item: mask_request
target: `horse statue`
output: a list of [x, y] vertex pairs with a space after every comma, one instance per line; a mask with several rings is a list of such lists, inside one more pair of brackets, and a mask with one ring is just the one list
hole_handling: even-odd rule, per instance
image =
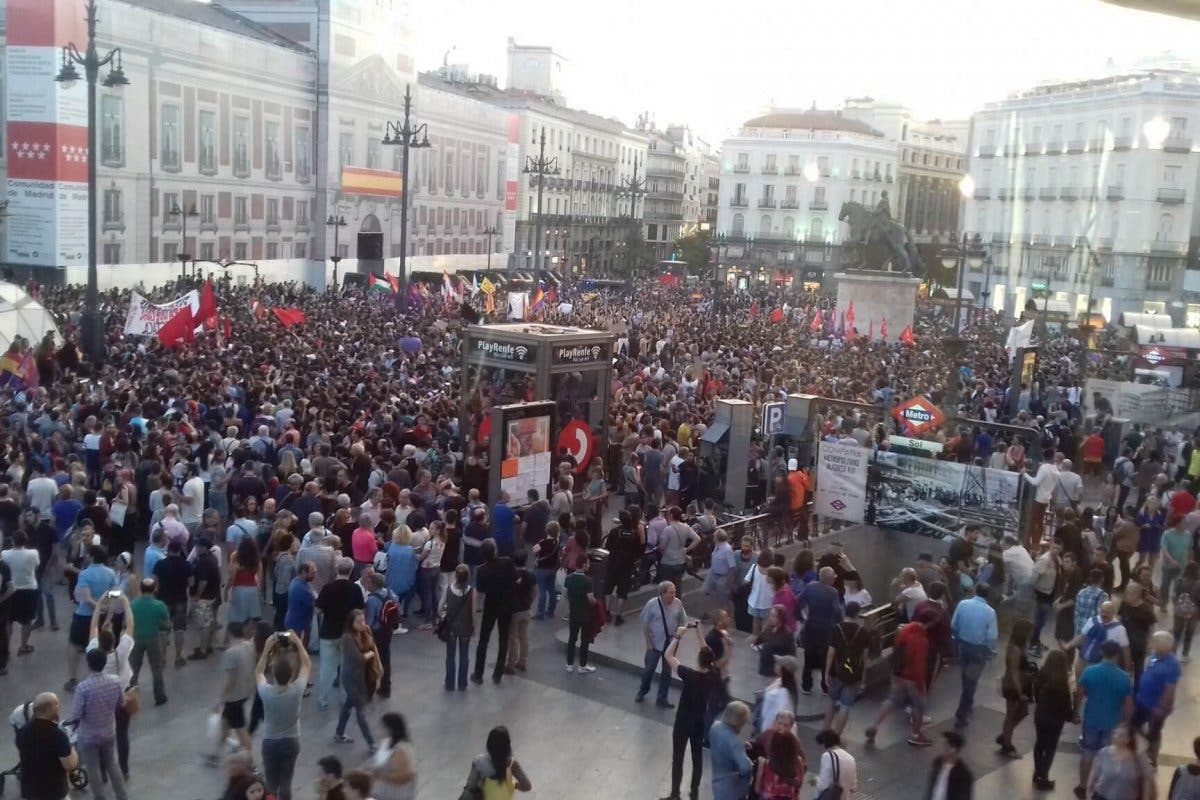
[[855, 201], [843, 202], [837, 220], [849, 224], [849, 231], [843, 242], [850, 261], [846, 266], [875, 270], [886, 270], [918, 275], [921, 271], [921, 263], [919, 255], [909, 232], [902, 224], [891, 218], [885, 199], [881, 200], [879, 210], [873, 211]]

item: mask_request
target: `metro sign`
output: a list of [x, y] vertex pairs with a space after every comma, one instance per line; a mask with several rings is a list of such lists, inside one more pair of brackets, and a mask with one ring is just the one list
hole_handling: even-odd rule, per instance
[[1166, 356], [1157, 348], [1151, 348], [1142, 355], [1143, 359], [1152, 365], [1156, 366], [1166, 360]]
[[946, 420], [945, 415], [935, 406], [925, 398], [917, 397], [910, 400], [896, 408], [893, 412], [894, 416], [905, 424], [905, 434], [912, 436], [916, 436], [942, 425]]
[[847, 506], [843, 501], [839, 499], [834, 499], [830, 504], [831, 507], [840, 512], [844, 510]]

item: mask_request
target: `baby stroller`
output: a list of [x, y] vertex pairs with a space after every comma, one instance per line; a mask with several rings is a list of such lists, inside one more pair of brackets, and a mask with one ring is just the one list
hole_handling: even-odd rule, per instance
[[[8, 721], [13, 730], [15, 736], [18, 731], [33, 718], [32, 700], [16, 707], [10, 716]], [[79, 791], [85, 789], [88, 785], [88, 775], [85, 769], [80, 766], [68, 773], [68, 781], [73, 791]], [[0, 796], [3, 795], [8, 777], [15, 777], [20, 785], [21, 766], [20, 763], [0, 773]], [[72, 722], [63, 722], [59, 725], [67, 735], [72, 745], [75, 745], [77, 724]]]

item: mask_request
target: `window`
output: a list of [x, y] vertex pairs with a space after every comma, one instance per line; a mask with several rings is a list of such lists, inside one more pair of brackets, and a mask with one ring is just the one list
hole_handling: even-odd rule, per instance
[[749, 157], [748, 153], [737, 153], [737, 160], [735, 169], [738, 171], [748, 171], [749, 167]]
[[279, 246], [277, 242], [267, 242], [265, 246], [265, 257], [269, 260], [277, 259], [279, 256]]
[[105, 243], [103, 249], [103, 260], [106, 265], [119, 264], [121, 261], [121, 244], [117, 243]]
[[201, 225], [216, 225], [215, 202], [215, 197], [212, 195], [201, 195], [199, 211]]
[[478, 198], [483, 198], [486, 192], [486, 183], [487, 177], [490, 172], [488, 165], [488, 157], [491, 151], [485, 151], [477, 156], [475, 175], [475, 190]]
[[1041, 141], [1042, 129], [1040, 125], [1035, 125], [1032, 130], [1032, 134], [1031, 141], [1036, 144], [1040, 144]]
[[1082, 141], [1085, 136], [1085, 131], [1086, 123], [1081, 121], [1076, 123], [1075, 130], [1075, 139], [1078, 141]]
[[1126, 168], [1126, 164], [1118, 164], [1114, 173], [1115, 181], [1115, 185], [1119, 187], [1123, 187], [1125, 179]]
[[852, 161], [851, 173], [851, 177], [860, 177], [861, 174], [859, 168], [859, 159], [855, 158]]
[[112, 95], [104, 95], [101, 99], [101, 118], [102, 122], [101, 141], [102, 162], [107, 165], [116, 166], [122, 166], [124, 162], [123, 117], [123, 98]]
[[266, 121], [264, 127], [265, 155], [266, 155], [265, 170], [267, 177], [278, 179], [282, 174], [282, 167], [280, 141], [280, 129], [278, 121]]
[[774, 186], [769, 184], [763, 186], [763, 194], [762, 201], [764, 206], [773, 206], [775, 203], [774, 190]]
[[1172, 117], [1170, 124], [1170, 129], [1169, 138], [1178, 139], [1185, 138], [1187, 133], [1187, 117]]
[[795, 232], [795, 225], [794, 218], [790, 216], [783, 217], [783, 223], [782, 232], [785, 238], [792, 239]]
[[444, 153], [444, 184], [447, 195], [452, 194], [454, 189], [454, 156], [448, 147]]
[[307, 256], [307, 242], [298, 241], [293, 243], [293, 253], [295, 258], [300, 259], [305, 259]]
[[759, 230], [758, 232], [760, 236], [767, 237], [771, 234], [772, 227], [771, 222], [771, 217], [768, 215], [761, 215], [760, 220]]
[[120, 226], [123, 220], [122, 209], [122, 193], [120, 189], [114, 188], [110, 188], [103, 191], [103, 222], [106, 228], [110, 226]]
[[1132, 134], [1132, 117], [1126, 116], [1121, 118], [1120, 123], [1120, 135], [1123, 137], [1130, 137]]
[[247, 117], [235, 116], [232, 123], [233, 129], [233, 166], [234, 174], [239, 177], [245, 177], [249, 175], [250, 169], [250, 121]]
[[1053, 141], [1056, 143], [1061, 144], [1062, 138], [1062, 124], [1056, 124], [1053, 128]]
[[815, 241], [819, 242], [824, 240], [823, 219], [819, 217], [814, 217], [810, 223], [809, 235], [808, 237], [809, 241]]
[[352, 166], [354, 161], [354, 133], [344, 131], [339, 134], [339, 158], [341, 167]]
[[1069, 174], [1069, 185], [1072, 187], [1079, 187], [1079, 170], [1078, 166], [1071, 166]]
[[278, 198], [270, 198], [267, 200], [266, 213], [266, 225], [279, 227], [280, 218], [279, 213], [280, 207]]
[[295, 132], [295, 176], [297, 181], [305, 182], [309, 180], [311, 172], [311, 152], [310, 129], [306, 127], [298, 127]]
[[828, 176], [830, 173], [829, 160], [827, 156], [818, 156], [818, 168], [821, 176]]
[[734, 203], [738, 205], [744, 205], [746, 201], [746, 184], [742, 183], [735, 184]]
[[199, 121], [198, 130], [198, 169], [205, 174], [216, 174], [216, 148], [217, 144], [216, 133], [217, 118], [215, 111], [201, 110], [198, 116]]
[[732, 235], [736, 237], [744, 236], [744, 218], [742, 214], [738, 213], [733, 215], [732, 226]]
[[309, 205], [308, 200], [297, 200], [295, 206], [295, 220], [298, 228], [307, 228], [310, 219], [309, 212]]
[[793, 174], [791, 175], [799, 174], [800, 170], [799, 155], [789, 155], [787, 169], [787, 174]]
[[215, 261], [215, 245], [211, 242], [204, 242], [199, 245], [199, 259], [203, 261]]
[[1156, 235], [1156, 241], [1161, 242], [1168, 242], [1172, 241], [1173, 227], [1173, 218], [1171, 214], [1162, 214], [1159, 219]]
[[784, 208], [795, 208], [797, 203], [797, 187], [793, 186], [786, 186], [785, 191]]
[[179, 243], [164, 243], [162, 247], [162, 262], [170, 262], [178, 259], [179, 251]]
[[367, 142], [367, 162], [366, 167], [369, 169], [380, 169], [382, 165], [382, 146], [379, 139], [369, 138]]
[[1048, 170], [1047, 188], [1054, 188], [1056, 185], [1056, 168], [1052, 166]]
[[164, 193], [162, 197], [163, 201], [162, 206], [165, 221], [178, 225], [181, 217], [177, 214], [172, 216], [172, 210], [178, 208], [178, 194], [174, 193]]
[[996, 135], [996, 130], [993, 128], [988, 128], [985, 132], [985, 146], [990, 147], [994, 147]]
[[246, 260], [248, 257], [248, 244], [245, 242], [236, 242], [234, 245], [234, 260]]
[[771, 174], [777, 172], [776, 154], [768, 154], [766, 157], [766, 161], [763, 172]]
[[814, 189], [814, 201], [819, 204], [824, 204], [826, 201], [826, 190], [824, 186], [816, 186]]
[[501, 201], [505, 200], [506, 185], [505, 174], [505, 161], [499, 158], [497, 163], [496, 184], [496, 199]]
[[1026, 167], [1025, 172], [1025, 188], [1031, 190], [1034, 188], [1036, 180], [1036, 172], [1034, 167]]
[[234, 221], [235, 225], [249, 225], [248, 206], [247, 197], [236, 197], [234, 200]]
[[163, 105], [162, 110], [159, 164], [164, 169], [176, 171], [180, 169], [180, 139], [181, 133], [180, 110], [178, 106], [170, 105]]
[[1178, 165], [1167, 165], [1164, 167], [1163, 182], [1164, 187], [1176, 188], [1179, 184], [1180, 168]]

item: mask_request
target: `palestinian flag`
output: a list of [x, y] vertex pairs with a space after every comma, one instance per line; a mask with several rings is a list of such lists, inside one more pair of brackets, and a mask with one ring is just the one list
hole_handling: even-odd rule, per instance
[[393, 281], [391, 276], [381, 276], [371, 272], [368, 277], [368, 290], [394, 293], [398, 291], [398, 286]]

